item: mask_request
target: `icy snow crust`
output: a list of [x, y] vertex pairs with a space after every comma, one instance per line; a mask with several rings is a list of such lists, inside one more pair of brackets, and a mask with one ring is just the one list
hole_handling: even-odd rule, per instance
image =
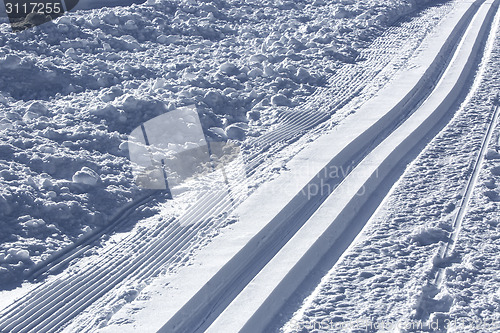
[[[105, 226], [120, 207], [144, 194], [134, 183], [125, 142], [130, 131], [149, 119], [179, 107], [196, 104], [207, 137], [218, 138], [222, 135], [237, 140], [259, 136], [279, 124], [279, 112], [299, 110], [302, 102], [326, 82], [324, 78], [349, 63], [361, 62], [360, 51], [390, 23], [416, 7], [413, 1], [357, 1], [328, 2], [318, 1], [215, 1], [209, 2], [183, 1], [151, 1], [147, 4], [76, 12], [30, 30], [14, 35], [6, 22], [0, 25], [0, 67], [3, 79], [0, 83], [0, 228], [0, 286], [4, 288], [20, 279], [22, 271], [91, 230]], [[155, 209], [145, 208], [135, 218], [153, 214]]]

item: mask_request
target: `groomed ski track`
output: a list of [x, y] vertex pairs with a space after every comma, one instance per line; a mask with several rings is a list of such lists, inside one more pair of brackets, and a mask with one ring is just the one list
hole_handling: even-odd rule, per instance
[[[342, 250], [341, 244], [352, 226], [359, 231], [364, 221], [360, 215], [365, 209], [369, 210], [371, 195], [380, 196], [381, 189], [394, 182], [390, 173], [421, 140], [426, 140], [426, 136], [447, 112], [452, 108], [463, 91], [463, 83], [467, 82], [481, 45], [484, 41], [499, 2], [490, 1], [483, 4], [470, 26], [447, 70], [433, 92], [414, 114], [377, 147], [368, 154], [297, 233], [223, 312], [209, 328], [206, 332], [264, 332], [270, 323], [280, 314], [280, 310], [311, 271], [322, 256], [337, 251], [340, 257]], [[476, 178], [497, 116], [496, 111], [491, 120], [471, 181], [468, 186], [462, 207], [465, 208]], [[458, 224], [463, 212], [460, 208], [457, 219]]]
[[[346, 121], [356, 125], [357, 130], [343, 136], [334, 154], [328, 154], [330, 161], [320, 158], [314, 161], [315, 165], [292, 182], [279, 202], [280, 211], [276, 212], [274, 208], [260, 216], [262, 229], [258, 230], [258, 222], [239, 241], [243, 244], [248, 241], [238, 254], [237, 260], [233, 258], [209, 282], [210, 293], [207, 301], [200, 302], [196, 297], [208, 297], [203, 288], [192, 289], [199, 292], [187, 301], [183, 309], [173, 312], [172, 318], [162, 330], [166, 332], [192, 332], [196, 326], [201, 332], [213, 322], [213, 332], [246, 330], [254, 332], [266, 326], [294, 287], [286, 279], [297, 278], [297, 271], [305, 277], [314, 266], [314, 261], [305, 256], [320, 257], [321, 253], [334, 245], [333, 241], [347, 225], [367, 198], [363, 195], [355, 195], [363, 188], [374, 192], [390, 170], [427, 132], [456, 101], [463, 87], [459, 83], [451, 86], [449, 92], [442, 88], [447, 75], [456, 75], [450, 81], [463, 82], [469, 76], [497, 4], [491, 1], [463, 4], [462, 12], [449, 20], [456, 20], [451, 30], [427, 42], [441, 46], [430, 58], [432, 63], [420, 63], [415, 71], [408, 87], [401, 87], [398, 95], [392, 94], [390, 101], [381, 93], [361, 109], [357, 118]], [[248, 197], [243, 189], [231, 198], [225, 190], [202, 197], [196, 206], [201, 208], [182, 217], [182, 221], [168, 221], [164, 230], [157, 230], [151, 235], [155, 241], [145, 250], [141, 242], [126, 249], [116, 261], [116, 252], [105, 255], [96, 266], [103, 265], [89, 274], [75, 276], [69, 280], [59, 280], [38, 289], [2, 313], [1, 330], [7, 332], [44, 332], [57, 331], [82, 310], [103, 295], [126, 277], [143, 278], [157, 274], [167, 263], [175, 261], [192, 245], [191, 240], [202, 230], [207, 230], [224, 221], [225, 213]], [[262, 147], [267, 147], [270, 143], [292, 137], [329, 117], [331, 113], [318, 114], [286, 115], [283, 121], [292, 124], [262, 140]], [[441, 66], [450, 60], [447, 56], [457, 43], [470, 22], [470, 27], [446, 72], [434, 91], [413, 115], [409, 117], [410, 111], [419, 104], [442, 73]], [[354, 163], [356, 167], [343, 179], [330, 179], [320, 176], [326, 165], [347, 168]], [[336, 191], [315, 196], [313, 200], [305, 200], [307, 192], [302, 191], [314, 185], [319, 185], [326, 181]], [[252, 277], [257, 277], [249, 286], [263, 286], [257, 281], [266, 277], [266, 269], [272, 271], [276, 284], [267, 283], [269, 290], [260, 289], [258, 299], [256, 292], [245, 287]], [[248, 316], [241, 315], [235, 325], [240, 325], [238, 330], [223, 319], [233, 311], [241, 309], [237, 302], [244, 302]], [[283, 270], [281, 280], [272, 268], [277, 258], [283, 258], [279, 266], [284, 269], [284, 259], [292, 268]], [[321, 142], [331, 150], [331, 143], [321, 138], [314, 152], [323, 152]], [[253, 295], [254, 307], [250, 307], [244, 293]], [[309, 240], [298, 247], [292, 244], [295, 239]], [[111, 257], [115, 258], [113, 267], [105, 265]], [[326, 208], [333, 201], [336, 214]], [[254, 198], [245, 203], [247, 207], [256, 203]], [[315, 222], [319, 219], [324, 225], [322, 230]], [[369, 117], [361, 111], [373, 109]], [[260, 261], [252, 259], [265, 252]], [[343, 209], [338, 198], [345, 200]], [[130, 256], [135, 251], [141, 253], [135, 257]], [[250, 162], [250, 171], [257, 169]], [[339, 136], [343, 127], [334, 132]], [[340, 215], [332, 224], [335, 214]], [[132, 237], [140, 239], [141, 233]], [[269, 190], [264, 188], [255, 194]], [[253, 268], [246, 265], [252, 261]], [[327, 232], [321, 236], [321, 230]]]
[[[464, 83], [469, 81], [498, 5], [498, 1], [474, 2], [462, 18], [474, 11], [474, 16], [454, 55], [445, 72], [432, 92], [412, 115], [378, 145], [372, 149], [338, 186], [333, 184], [334, 189], [323, 204], [321, 199], [307, 197], [308, 190], [314, 183], [314, 188], [323, 188], [321, 172], [304, 186], [300, 192], [273, 218], [263, 220], [270, 221], [255, 236], [205, 283], [162, 328], [159, 332], [263, 332], [279, 314], [282, 307], [325, 254], [330, 251], [338, 251], [336, 244], [344, 242], [343, 235], [353, 228], [359, 230], [363, 227], [357, 219], [372, 195], [376, 196], [379, 189], [388, 186], [387, 181], [395, 182], [389, 174], [427, 135], [460, 100], [465, 88]], [[374, 134], [373, 127], [363, 125], [374, 119], [366, 120], [369, 116], [361, 110], [353, 117], [351, 127], [353, 138], [346, 139], [347, 132], [345, 127], [342, 136], [333, 134], [329, 142], [337, 142], [344, 150], [328, 156], [335, 156], [323, 169], [333, 166], [345, 166], [363, 152], [348, 146], [354, 141], [357, 148], [369, 146], [372, 141], [379, 137], [394, 119], [378, 115], [375, 125], [379, 120], [383, 123]], [[250, 223], [242, 211], [240, 224]], [[325, 144], [316, 153], [332, 151]], [[405, 97], [411, 99], [416, 93], [405, 94], [401, 101], [405, 101]], [[375, 111], [376, 101], [371, 101], [372, 115]], [[407, 72], [405, 82], [412, 81]], [[453, 38], [453, 31], [448, 37], [448, 41]], [[436, 64], [439, 55], [429, 67]], [[285, 194], [289, 190], [280, 188]], [[383, 96], [386, 103], [389, 96]], [[392, 95], [400, 96], [392, 90]], [[251, 216], [258, 219], [263, 216]], [[362, 133], [355, 132], [362, 128]], [[322, 204], [319, 208], [313, 206]]]

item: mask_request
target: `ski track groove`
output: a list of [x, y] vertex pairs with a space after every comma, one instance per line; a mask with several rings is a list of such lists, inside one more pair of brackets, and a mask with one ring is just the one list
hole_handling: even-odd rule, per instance
[[[491, 139], [494, 127], [498, 121], [500, 110], [498, 106], [496, 106], [488, 125], [488, 127], [481, 145], [481, 147], [477, 157], [474, 162], [473, 168], [469, 179], [465, 188], [464, 193], [457, 212], [452, 223], [453, 231], [449, 242], [444, 243], [440, 250], [440, 259], [444, 261], [446, 258], [450, 258], [453, 253], [457, 239], [461, 229], [461, 225], [467, 211], [473, 191], [477, 182], [479, 174], [481, 170], [485, 155]], [[440, 268], [436, 274], [435, 283], [438, 288], [441, 288], [444, 276], [444, 268]]]

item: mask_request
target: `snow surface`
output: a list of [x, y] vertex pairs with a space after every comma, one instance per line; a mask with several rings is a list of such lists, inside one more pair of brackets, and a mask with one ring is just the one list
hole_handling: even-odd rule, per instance
[[[168, 313], [169, 309], [178, 307], [177, 302], [184, 300], [189, 296], [184, 295], [187, 291], [192, 292], [190, 288], [177, 290], [178, 283], [187, 283], [192, 289], [191, 283], [193, 279], [188, 278], [190, 274], [196, 275], [197, 270], [201, 260], [196, 260], [194, 265], [180, 277], [174, 275], [171, 279], [167, 277], [166, 281], [159, 282], [157, 286], [147, 292], [143, 293], [144, 297], [153, 297], [157, 302], [150, 307], [142, 300], [137, 302], [118, 314], [109, 331], [129, 329], [133, 327], [147, 327], [150, 329], [154, 327], [158, 328], [158, 322], [154, 320], [157, 313]], [[214, 248], [217, 249], [217, 245], [210, 247], [209, 254], [205, 259], [207, 259], [204, 263], [209, 265], [210, 267], [218, 265], [218, 251], [211, 252]], [[236, 227], [231, 228], [230, 235], [226, 235], [225, 240], [231, 239], [231, 235], [234, 229], [241, 230], [241, 220]], [[168, 302], [168, 307], [165, 303], [165, 299], [169, 299], [175, 292], [179, 293], [178, 298], [173, 297], [172, 302]], [[259, 217], [258, 222], [263, 214], [263, 207], [259, 206], [259, 211], [254, 214]], [[247, 236], [242, 234], [237, 234], [238, 236], [234, 239], [233, 243], [239, 242], [241, 238]], [[135, 322], [130, 323], [130, 316], [133, 316], [134, 320], [139, 320], [139, 323]], [[162, 284], [168, 284], [171, 288], [162, 288]], [[437, 12], [430, 11], [427, 15], [432, 16]], [[291, 186], [283, 186], [282, 190], [288, 189]], [[127, 329], [122, 325], [129, 325]], [[200, 279], [206, 278], [201, 275]], [[425, 22], [425, 15], [422, 21]], [[162, 319], [166, 316], [162, 314]], [[155, 303], [149, 301], [146, 303]], [[251, 203], [247, 204], [252, 207]], [[251, 215], [247, 214], [250, 219]], [[146, 308], [141, 311], [142, 307]], [[224, 252], [223, 255], [228, 255]], [[414, 22], [409, 24], [416, 24]]]
[[[0, 278], [3, 287], [20, 280], [22, 271], [73, 241], [89, 230], [103, 227], [122, 205], [142, 194], [134, 183], [125, 142], [132, 129], [158, 115], [181, 106], [196, 104], [208, 136], [223, 133], [233, 139], [243, 140], [247, 136], [257, 136], [277, 122], [276, 107], [286, 105], [295, 109], [324, 82], [325, 75], [346, 63], [355, 62], [358, 53], [391, 22], [414, 8], [413, 3], [403, 1], [323, 2], [319, 1], [252, 2], [222, 1], [198, 3], [193, 1], [159, 1], [146, 4], [71, 13], [54, 21], [17, 34], [11, 32], [8, 23], [0, 25], [0, 63], [3, 79], [0, 83], [1, 165], [0, 221], [2, 229], [0, 251], [5, 255], [9, 249], [29, 250], [30, 258], [3, 260]], [[32, 220], [44, 221], [44, 224], [26, 223]], [[327, 20], [333, 12], [338, 19]]]
[[[146, 287], [160, 272], [173, 274], [226, 227], [236, 222], [226, 215], [249, 194], [240, 188], [250, 185], [252, 190], [286, 170], [286, 162], [315, 138], [357, 109], [385, 85], [395, 72], [406, 65], [425, 35], [456, 5], [453, 1], [437, 5], [394, 27], [387, 26], [429, 1], [339, 0], [227, 1], [151, 0], [141, 5], [80, 10], [30, 30], [14, 34], [3, 17], [0, 30], [0, 152], [0, 290], [18, 286], [27, 270], [86, 234], [107, 227], [123, 207], [149, 194], [136, 185], [129, 157], [128, 135], [146, 121], [184, 106], [196, 105], [207, 140], [229, 139], [240, 143], [246, 156], [260, 155], [265, 165], [240, 184], [236, 201], [229, 202], [226, 190], [206, 198], [199, 194], [211, 185], [204, 179], [186, 185], [187, 193], [173, 204], [160, 194], [132, 214], [116, 231], [128, 231], [137, 222], [131, 233], [106, 235], [101, 247], [91, 248], [62, 275], [47, 280], [47, 290], [61, 281], [72, 281], [102, 267], [118, 267], [141, 256], [163, 231], [184, 229], [193, 233], [194, 241], [185, 245], [168, 262], [160, 260], [140, 269], [84, 311], [81, 307], [68, 331], [96, 330], [110, 322], [109, 331], [122, 331], [151, 319], [157, 327], [163, 320], [139, 311], [171, 280], [159, 279]], [[452, 234], [451, 219], [470, 171], [471, 161], [481, 142], [498, 87], [499, 41], [497, 37], [479, 86], [452, 121], [408, 169], [350, 251], [332, 269], [283, 330], [292, 332], [297, 323], [306, 331], [310, 323], [337, 322], [368, 318], [373, 321], [418, 320], [429, 321], [460, 318], [485, 324], [458, 329], [464, 332], [485, 332], [499, 321], [498, 256], [500, 127], [494, 131], [476, 189], [456, 242], [455, 257], [443, 263], [437, 261], [436, 251]], [[198, 232], [197, 213], [219, 199], [223, 204], [214, 209], [216, 223]], [[446, 266], [444, 285], [437, 287], [429, 283], [439, 264]], [[318, 116], [297, 132], [289, 129], [297, 124], [289, 119], [311, 119], [311, 114]], [[111, 2], [81, 1], [82, 9], [116, 4]], [[1, 308], [22, 292], [2, 293]], [[106, 286], [102, 282], [86, 289], [96, 293]], [[307, 294], [299, 295], [291, 307], [296, 309]], [[240, 177], [238, 168], [229, 171], [229, 179]], [[306, 136], [303, 131], [325, 122]], [[123, 272], [109, 269], [109, 278]]]

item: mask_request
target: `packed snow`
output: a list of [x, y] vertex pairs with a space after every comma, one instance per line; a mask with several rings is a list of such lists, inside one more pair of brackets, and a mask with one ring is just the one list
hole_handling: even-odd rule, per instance
[[[188, 230], [193, 239], [180, 239], [179, 252], [166, 252], [147, 267], [137, 266], [131, 278], [117, 281], [114, 289], [72, 316], [68, 331], [96, 330], [107, 325], [110, 332], [134, 327], [135, 322], [178, 269], [192, 264], [197, 252], [238, 221], [229, 214], [259, 186], [279, 176], [298, 152], [356, 111], [406, 65], [426, 35], [455, 7], [458, 1], [402, 0], [244, 0], [187, 0], [107, 1], [81, 0], [71, 13], [23, 32], [13, 32], [6, 16], [0, 15], [0, 175], [0, 290], [7, 302], [0, 302], [0, 310], [32, 287], [29, 274], [69, 246], [102, 230], [104, 234], [82, 251], [59, 278], [70, 280], [102, 267], [121, 267], [164, 239]], [[447, 323], [460, 332], [500, 331], [500, 307], [498, 234], [500, 222], [500, 126], [495, 124], [467, 210], [459, 229], [452, 224], [488, 125], [499, 104], [498, 66], [500, 47], [497, 15], [483, 60], [469, 94], [452, 119], [406, 169], [353, 244], [333, 266], [321, 272], [292, 301], [272, 329], [284, 332], [322, 332], [355, 324], [393, 329], [397, 323], [423, 324], [422, 331], [442, 330]], [[133, 137], [140, 138], [143, 150], [147, 131], [166, 143], [157, 154], [193, 150], [227, 141], [237, 148], [232, 165], [214, 177], [228, 189], [213, 192], [212, 176], [182, 183], [198, 161], [177, 165], [175, 201], [171, 193], [150, 190], [138, 176]], [[173, 121], [168, 132], [158, 123], [188, 108], [198, 115], [191, 120]], [[443, 259], [438, 254], [441, 247], [453, 239], [453, 257]], [[191, 138], [178, 138], [184, 126], [194, 132]], [[441, 269], [444, 273], [443, 283], [433, 284], [433, 277]], [[125, 224], [113, 225], [120, 213], [126, 214]], [[305, 118], [303, 129], [291, 120]], [[53, 277], [42, 276], [49, 289]], [[198, 230], [198, 219], [209, 226]], [[58, 274], [66, 264], [48, 272]], [[245, 174], [242, 161], [250, 162]], [[201, 214], [213, 209], [213, 216]], [[221, 205], [209, 206], [220, 199]]]

